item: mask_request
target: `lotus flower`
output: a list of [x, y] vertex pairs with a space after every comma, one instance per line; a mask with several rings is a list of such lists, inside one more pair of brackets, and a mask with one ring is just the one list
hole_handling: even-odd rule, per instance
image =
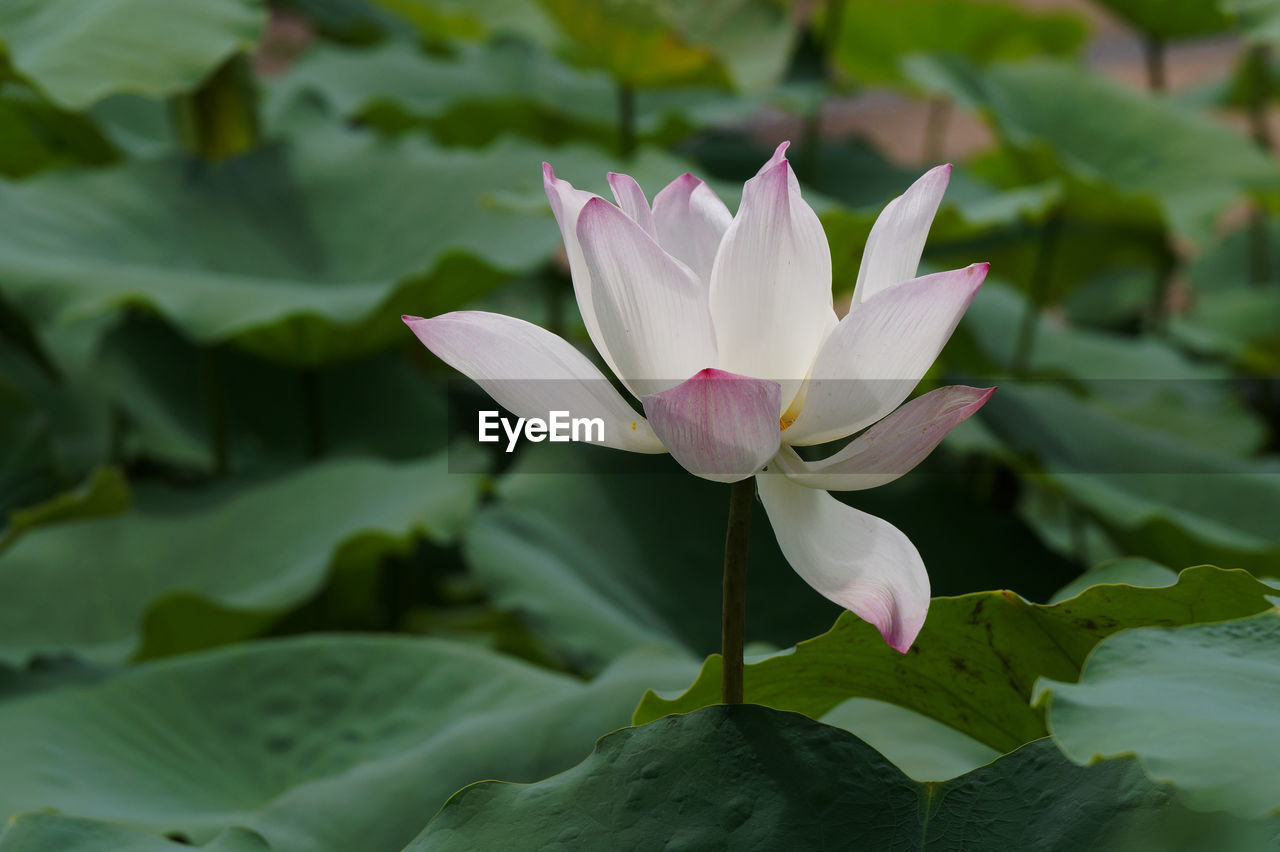
[[[884, 209], [869, 235], [848, 314], [839, 320], [833, 308], [831, 256], [822, 226], [801, 193], [782, 144], [745, 188], [735, 217], [707, 184], [686, 173], [659, 191], [650, 205], [637, 182], [625, 174], [608, 175], [616, 205], [559, 179], [543, 164], [545, 189], [563, 237], [581, 316], [600, 357], [643, 407], [643, 418], [592, 362], [565, 340], [526, 321], [489, 312], [463, 311], [404, 321], [434, 354], [475, 381], [506, 409], [520, 417], [543, 417], [552, 409], [605, 420], [605, 445], [636, 453], [670, 453], [686, 470], [710, 480], [732, 482], [753, 476], [782, 551], [796, 572], [819, 593], [876, 626], [889, 645], [905, 653], [924, 623], [930, 599], [929, 578], [915, 546], [891, 524], [842, 503], [826, 492], [870, 488], [892, 481], [919, 463], [953, 427], [980, 409], [994, 389], [946, 386], [901, 405], [943, 348], [986, 275], [987, 263], [915, 278], [926, 236], [949, 179], [950, 165], [932, 169]], [[806, 462], [792, 448], [844, 438], [867, 430], [825, 461]]]

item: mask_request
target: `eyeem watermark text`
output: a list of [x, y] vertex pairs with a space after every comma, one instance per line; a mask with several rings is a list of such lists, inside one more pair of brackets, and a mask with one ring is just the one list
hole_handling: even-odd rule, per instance
[[505, 452], [511, 453], [522, 435], [527, 441], [576, 442], [603, 443], [605, 425], [602, 418], [571, 418], [569, 411], [550, 411], [547, 419], [537, 418], [519, 418], [513, 423], [509, 418], [501, 417], [497, 410], [481, 410], [478, 419], [478, 440], [483, 443], [499, 443], [504, 433], [507, 441]]

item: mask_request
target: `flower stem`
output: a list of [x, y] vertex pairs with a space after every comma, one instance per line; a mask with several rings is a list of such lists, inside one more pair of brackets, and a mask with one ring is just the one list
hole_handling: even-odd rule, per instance
[[722, 611], [722, 666], [721, 699], [723, 704], [742, 704], [744, 695], [744, 668], [743, 657], [746, 605], [746, 576], [749, 530], [755, 492], [754, 478], [749, 477], [731, 485], [729, 514], [725, 542]]

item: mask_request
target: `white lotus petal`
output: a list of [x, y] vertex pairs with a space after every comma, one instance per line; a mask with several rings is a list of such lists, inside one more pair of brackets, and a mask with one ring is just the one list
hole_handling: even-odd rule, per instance
[[741, 206], [720, 244], [711, 275], [710, 302], [720, 357], [719, 368], [732, 372], [780, 381], [785, 406], [806, 375], [820, 344], [836, 323], [831, 296], [831, 258], [821, 222], [800, 195], [795, 179], [780, 147], [775, 162], [745, 184]]
[[915, 277], [929, 230], [949, 181], [951, 170], [950, 164], [934, 168], [921, 177], [902, 195], [889, 202], [875, 222], [865, 247], [851, 305], [855, 307], [887, 289]]
[[983, 389], [961, 386], [947, 386], [923, 395], [899, 408], [829, 458], [814, 462], [805, 462], [789, 447], [783, 449], [778, 458], [778, 467], [796, 482], [807, 487], [825, 490], [862, 490], [886, 484], [908, 472], [926, 458], [954, 427], [978, 411], [996, 389]]
[[574, 418], [601, 418], [604, 422], [604, 445], [642, 453], [662, 453], [665, 449], [645, 419], [636, 412], [593, 364], [567, 341], [531, 323], [504, 315], [475, 311], [459, 311], [427, 319], [405, 315], [403, 320], [427, 348], [455, 369], [471, 378], [504, 408], [519, 417], [547, 418], [551, 411], [566, 411]]
[[892, 287], [852, 310], [829, 336], [814, 362], [808, 381], [783, 421], [790, 424], [783, 432], [784, 443], [795, 445], [816, 444], [845, 437], [877, 421], [901, 405], [938, 356], [985, 278], [989, 264], [976, 264], [966, 268], [926, 276]]
[[776, 382], [741, 376], [710, 368], [701, 371], [679, 386], [644, 398], [644, 409], [655, 432], [675, 459], [691, 473], [713, 481], [736, 482], [758, 472], [777, 452], [781, 441], [777, 415], [780, 387]]
[[657, 240], [657, 235], [654, 225], [654, 217], [644, 192], [636, 181], [628, 175], [610, 172], [608, 176], [608, 181], [618, 206], [649, 235]]
[[542, 165], [544, 189], [561, 233], [569, 265], [577, 304], [590, 340], [612, 371], [617, 375], [617, 368], [603, 338], [592, 300], [592, 290], [590, 276], [577, 236], [577, 222], [582, 209], [589, 200], [600, 197], [592, 193], [576, 189], [567, 181], [556, 178], [551, 166], [545, 161]]
[[685, 263], [705, 283], [709, 284], [712, 269], [719, 245], [732, 220], [730, 211], [709, 186], [689, 173], [685, 173], [659, 192], [654, 199], [652, 211], [658, 242], [670, 254]]
[[905, 654], [925, 622], [930, 600], [929, 580], [921, 558], [908, 537], [887, 522], [841, 503], [827, 492], [797, 485], [784, 474], [772, 472], [772, 464], [769, 472], [757, 476], [759, 494], [770, 519], [781, 550], [795, 571], [819, 593], [874, 625], [890, 646]]
[[585, 204], [578, 220], [578, 238], [592, 281], [592, 297], [603, 337], [613, 357], [618, 375], [638, 397], [676, 386], [700, 370], [716, 364], [716, 346], [704, 288], [689, 268], [663, 251], [655, 241], [618, 208], [601, 199], [592, 199]]

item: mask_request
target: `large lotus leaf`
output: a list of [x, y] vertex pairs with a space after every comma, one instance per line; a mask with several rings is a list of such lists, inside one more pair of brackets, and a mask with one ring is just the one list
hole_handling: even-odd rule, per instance
[[[339, 114], [391, 131], [424, 124], [436, 139], [449, 144], [481, 145], [501, 135], [515, 133], [549, 142], [588, 138], [610, 148], [616, 144], [619, 118], [616, 85], [603, 71], [572, 68], [527, 42], [507, 40], [484, 45], [463, 45], [450, 57], [426, 54], [413, 44], [393, 40], [375, 48], [357, 49], [318, 44], [271, 87], [267, 110], [270, 123], [285, 115], [298, 98], [319, 97]], [[744, 119], [761, 107], [757, 99], [727, 97], [723, 92], [699, 87], [637, 91], [635, 98], [635, 127], [639, 138], [674, 141], [696, 125]]]
[[250, 48], [258, 39], [268, 17], [262, 0], [99, 0], [88, 6], [78, 0], [9, 0], [0, 10], [0, 39], [6, 44], [13, 67], [36, 83], [53, 100], [70, 109], [82, 109], [108, 95], [125, 92], [161, 97], [193, 89], [217, 66], [232, 55]]
[[785, 70], [796, 33], [794, 17], [783, 5], [764, 0], [711, 0], [701, 3], [679, 3], [663, 0], [542, 0], [542, 6], [555, 21], [571, 46], [570, 55], [580, 63], [608, 70], [621, 84], [638, 87], [696, 82], [730, 82], [742, 90], [760, 89], [777, 81]]
[[[1079, 49], [1088, 29], [1080, 16], [1063, 12], [1034, 14], [1007, 3], [982, 0], [914, 0], [906, 4], [897, 0], [864, 0], [831, 7], [839, 10], [834, 21], [839, 28], [833, 44], [833, 59], [837, 66], [857, 84], [905, 84], [900, 65], [903, 57], [915, 54], [958, 54], [979, 65], [1037, 56], [1073, 54]], [[822, 24], [828, 30], [834, 19], [827, 15]]]
[[[463, 45], [451, 56], [428, 55], [413, 43], [396, 40], [371, 48], [349, 48], [322, 44], [307, 52], [288, 72], [271, 85], [267, 114], [279, 113], [297, 97], [323, 97], [339, 115], [395, 126], [396, 118], [379, 114], [391, 109], [406, 116], [398, 122], [428, 120], [436, 136], [466, 133], [470, 142], [478, 141], [475, 128], [452, 128], [464, 108], [486, 107], [494, 112], [487, 138], [516, 129], [522, 110], [545, 138], [565, 138], [566, 128], [601, 129], [605, 139], [612, 139], [618, 117], [617, 94], [613, 82], [602, 72], [573, 69], [530, 44], [512, 39], [484, 45]], [[473, 122], [478, 117], [474, 111], [465, 117]]]
[[1149, 37], [1158, 39], [1196, 37], [1228, 29], [1229, 20], [1220, 7], [1221, 1], [1211, 0], [1207, 2], [1170, 2], [1166, 0], [1097, 0], [1101, 4]]
[[[180, 852], [194, 849], [191, 845], [152, 834], [102, 822], [46, 813], [27, 813], [14, 816], [0, 836], [0, 852]], [[199, 848], [205, 852], [272, 852], [261, 836], [245, 829], [230, 828]]]
[[[212, 644], [252, 632], [317, 591], [334, 564], [342, 564], [348, 544], [353, 558], [371, 559], [404, 549], [420, 533], [445, 542], [457, 532], [475, 504], [482, 476], [449, 473], [443, 455], [419, 462], [396, 465], [361, 459], [335, 460], [236, 490], [227, 487], [194, 494], [159, 488], [137, 489], [137, 507], [114, 517], [77, 520], [29, 530], [0, 555], [0, 661], [20, 663], [35, 654], [71, 651], [95, 661], [120, 661], [139, 651], [145, 618], [157, 618], [167, 606], [180, 608], [188, 620], [171, 635], [146, 636], [147, 642], [169, 651]], [[172, 621], [160, 618], [155, 627], [161, 630]]]
[[[1154, 337], [1131, 337], [1084, 328], [1041, 315], [1033, 317], [1032, 346], [1024, 369], [1047, 384], [1087, 388], [1092, 407], [1142, 428], [1220, 452], [1244, 455], [1257, 451], [1266, 439], [1266, 424], [1241, 401], [1231, 370], [1223, 366], [1199, 362]], [[1026, 298], [996, 281], [985, 285], [963, 320], [962, 331], [999, 371], [1011, 368], [1028, 307]]]
[[[868, 745], [844, 732], [797, 715], [751, 705], [712, 707], [604, 736], [587, 759], [567, 772], [532, 785], [485, 782], [465, 788], [452, 797], [405, 852], [444, 852], [448, 850], [560, 848], [654, 850], [673, 848], [745, 850], [788, 849], [1150, 849], [1191, 850], [1209, 834], [1219, 849], [1258, 849], [1276, 828], [1218, 816], [1198, 818], [1172, 805], [1168, 793], [1147, 780], [1133, 760], [1116, 760], [1085, 768], [1072, 765], [1047, 741], [1036, 742], [953, 781], [920, 784], [910, 780]], [[1187, 834], [1188, 825], [1201, 829], [1200, 838]]]
[[1104, 182], [1125, 193], [1155, 201], [1172, 227], [1195, 242], [1207, 242], [1218, 214], [1248, 189], [1275, 186], [1280, 173], [1273, 162], [1244, 136], [1200, 113], [1167, 101], [1144, 96], [1071, 65], [1045, 61], [998, 65], [982, 70], [952, 57], [945, 61], [915, 60], [910, 67], [913, 78], [930, 90], [984, 110], [1003, 139], [1019, 149], [1042, 150], [1045, 145], [1065, 171], [1085, 181]]
[[[231, 341], [274, 360], [311, 366], [357, 356], [405, 339], [400, 313], [430, 315], [462, 306], [511, 273], [545, 263], [561, 244], [542, 191], [540, 162], [550, 159], [567, 178], [598, 190], [614, 163], [595, 151], [579, 148], [546, 150], [510, 140], [481, 151], [440, 150], [416, 138], [388, 142], [357, 133], [315, 127], [296, 141], [213, 166], [175, 159], [132, 163], [108, 170], [48, 174], [20, 183], [0, 184], [0, 288], [37, 323], [64, 323], [138, 304], [160, 312], [198, 343]], [[658, 187], [684, 170], [677, 160], [646, 154], [633, 164], [639, 178]]]
[[[1034, 682], [1041, 676], [1074, 681], [1089, 651], [1105, 636], [1129, 627], [1212, 621], [1251, 615], [1268, 608], [1267, 596], [1275, 591], [1243, 571], [1225, 571], [1205, 566], [1184, 570], [1175, 586], [1153, 589], [1116, 585], [1093, 586], [1075, 598], [1052, 605], [1031, 604], [1006, 590], [934, 599], [925, 626], [906, 655], [888, 648], [873, 627], [850, 614], [843, 614], [830, 631], [796, 646], [794, 650], [746, 666], [745, 695], [749, 701], [818, 718], [849, 697], [867, 697], [895, 703], [945, 723], [998, 750], [1007, 751], [1046, 734], [1043, 715], [1028, 704]], [[715, 703], [719, 700], [720, 656], [708, 657], [696, 682], [680, 697], [666, 700], [651, 690], [637, 708], [634, 719], [637, 724]]]
[[0, 703], [0, 814], [52, 808], [70, 816], [106, 821], [158, 833], [179, 832], [198, 844], [234, 824], [262, 833], [274, 852], [398, 852], [451, 793], [467, 783], [491, 777], [530, 782], [567, 768], [588, 752], [594, 737], [623, 725], [637, 695], [649, 684], [673, 684], [691, 675], [692, 662], [654, 654], [629, 657], [589, 684], [462, 643], [389, 637], [313, 636], [250, 644], [144, 664], [93, 686], [68, 688]]
[[1246, 460], [1184, 441], [1153, 428], [1127, 423], [1057, 387], [1005, 385], [984, 411], [984, 421], [1013, 449], [1027, 456], [1037, 483], [1061, 493], [1107, 531], [1124, 552], [1173, 565], [1191, 558], [1210, 560], [1225, 567], [1248, 569], [1262, 576], [1280, 576], [1280, 532], [1274, 520], [1280, 515], [1280, 464], [1274, 459]]
[[1280, 813], [1280, 716], [1280, 614], [1273, 610], [1248, 619], [1167, 629], [1126, 630], [1100, 643], [1087, 660], [1078, 683], [1058, 683], [1048, 678], [1037, 685], [1037, 701], [1044, 706], [1054, 739], [1074, 761], [1088, 764], [1114, 754], [1136, 755], [1152, 778], [1174, 784], [1190, 806], [1204, 810], [1222, 810], [1250, 817]]

